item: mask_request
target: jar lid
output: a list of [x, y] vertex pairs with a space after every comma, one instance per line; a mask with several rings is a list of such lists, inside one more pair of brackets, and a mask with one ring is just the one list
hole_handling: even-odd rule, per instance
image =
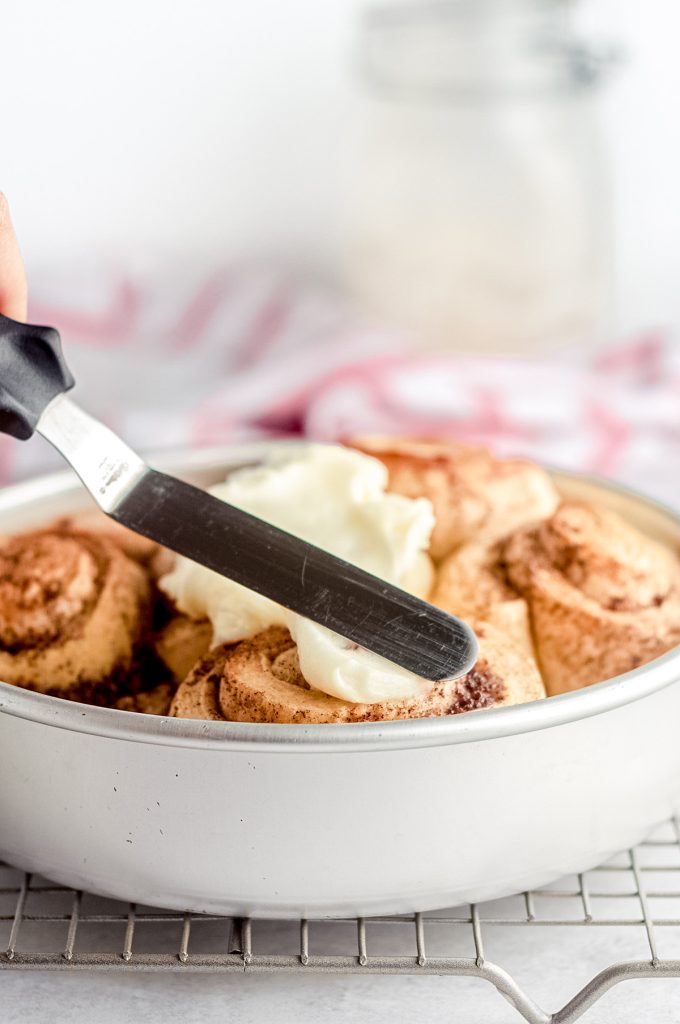
[[586, 43], [574, 33], [565, 0], [432, 0], [426, 3], [413, 2], [382, 4], [368, 8], [361, 25], [360, 62], [362, 76], [370, 87], [388, 95], [447, 101], [485, 101], [554, 92], [571, 93], [596, 86], [620, 56], [613, 47]]

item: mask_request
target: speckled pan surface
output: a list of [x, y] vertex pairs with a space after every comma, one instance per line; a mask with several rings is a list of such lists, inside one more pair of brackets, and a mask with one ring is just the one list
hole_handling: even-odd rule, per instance
[[[638, 839], [680, 806], [680, 745], [676, 742], [680, 708], [680, 652], [676, 649], [643, 668], [585, 690], [522, 706], [477, 712], [445, 719], [332, 726], [255, 725], [157, 718], [74, 704], [0, 684], [0, 857], [68, 885], [139, 902], [179, 909], [271, 916], [370, 914], [420, 910], [498, 896], [542, 884], [562, 874], [584, 870]], [[0, 492], [0, 532], [27, 528], [87, 502], [72, 474], [62, 473]], [[657, 538], [680, 544], [680, 520], [674, 513], [625, 490], [557, 473], [558, 484], [566, 494], [596, 497]], [[220, 478], [229, 466], [256, 461], [263, 446], [196, 453], [155, 461], [164, 468], [204, 484]]]

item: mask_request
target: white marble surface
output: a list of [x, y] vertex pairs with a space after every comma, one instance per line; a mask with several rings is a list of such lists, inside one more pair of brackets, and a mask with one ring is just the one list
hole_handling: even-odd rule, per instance
[[[298, 1024], [306, 1019], [321, 1024], [361, 1021], [367, 1024], [417, 1019], [432, 1024], [516, 1024], [521, 1018], [487, 982], [458, 977], [353, 975], [344, 976], [261, 974], [202, 975], [183, 968], [170, 973], [109, 973], [89, 971], [0, 971], [0, 1019], [3, 1024], [175, 1024], [224, 1024], [225, 1020], [246, 1024]], [[485, 956], [508, 970], [532, 998], [547, 1011], [556, 1011], [600, 970], [617, 961], [648, 956], [645, 934], [642, 927], [563, 927], [559, 929], [539, 927], [485, 929]], [[680, 1014], [680, 978], [625, 982], [615, 987], [585, 1015], [586, 1024], [677, 1024]], [[680, 928], [656, 929], [660, 957], [680, 957]], [[392, 941], [388, 931], [368, 931], [375, 944]], [[347, 952], [336, 943], [326, 951]]]
[[[481, 983], [457, 978], [420, 977], [348, 977], [214, 976], [191, 974], [115, 976], [99, 973], [45, 973], [30, 971], [0, 974], [0, 1001], [3, 1024], [128, 1024], [225, 1024], [226, 1020], [246, 1024], [295, 1024], [307, 1020], [320, 1024], [356, 1021], [372, 1024], [416, 1019], [431, 1024], [510, 1024], [521, 1019], [493, 989]], [[613, 990], [583, 1018], [589, 1024], [677, 1024], [680, 1011], [680, 981], [641, 981], [626, 983]], [[571, 967], [562, 953], [541, 979], [541, 989], [562, 989], [564, 976]]]

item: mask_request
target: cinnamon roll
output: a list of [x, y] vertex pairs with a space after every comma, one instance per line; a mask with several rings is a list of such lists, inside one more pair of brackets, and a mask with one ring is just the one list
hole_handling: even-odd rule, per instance
[[520, 459], [497, 459], [486, 448], [443, 440], [368, 437], [351, 439], [351, 446], [382, 461], [389, 471], [389, 489], [407, 497], [427, 497], [432, 503], [436, 521], [429, 550], [434, 560], [440, 560], [461, 544], [473, 538], [491, 540], [498, 538], [521, 526], [543, 519], [554, 511], [559, 501], [558, 493], [548, 474], [534, 463]]
[[124, 695], [116, 701], [115, 706], [118, 710], [131, 711], [139, 713], [163, 716], [168, 715], [175, 690], [174, 686], [166, 681], [158, 684], [150, 690], [144, 690], [137, 693]]
[[195, 620], [186, 615], [176, 614], [155, 636], [153, 645], [156, 654], [176, 683], [180, 683], [187, 675], [195, 663], [208, 649], [212, 641], [213, 631], [211, 624], [207, 619]]
[[60, 517], [46, 528], [61, 531], [75, 531], [102, 536], [116, 544], [126, 555], [148, 568], [152, 566], [159, 553], [163, 550], [159, 544], [139, 534], [116, 522], [96, 507], [91, 507], [71, 515]]
[[510, 581], [529, 602], [537, 653], [548, 692], [554, 694], [576, 689], [614, 676], [648, 662], [680, 642], [680, 563], [674, 553], [636, 530], [615, 513], [580, 501], [564, 501], [550, 518], [538, 525], [518, 531], [504, 544], [504, 558]]
[[502, 558], [502, 541], [489, 544], [482, 541], [470, 541], [446, 558], [440, 565], [431, 599], [432, 603], [450, 613], [469, 621], [486, 621], [516, 642], [526, 655], [535, 660], [535, 654], [530, 625], [529, 608], [527, 602], [509, 581]]
[[231, 646], [223, 645], [208, 653], [195, 667], [176, 693], [170, 714], [177, 717], [250, 722], [305, 723], [348, 723], [442, 716], [496, 706], [526, 702], [545, 695], [541, 679], [534, 665], [517, 647], [489, 624], [477, 624], [477, 633], [480, 643], [480, 656], [473, 670], [459, 680], [433, 683], [417, 697], [366, 704], [344, 701], [312, 688], [301, 675], [295, 643], [284, 627], [271, 627], [253, 638]]
[[0, 543], [0, 680], [52, 695], [94, 703], [109, 703], [117, 698], [121, 688], [132, 687], [137, 649], [149, 622], [150, 588], [145, 571], [106, 537], [68, 529], [46, 529], [15, 536]]

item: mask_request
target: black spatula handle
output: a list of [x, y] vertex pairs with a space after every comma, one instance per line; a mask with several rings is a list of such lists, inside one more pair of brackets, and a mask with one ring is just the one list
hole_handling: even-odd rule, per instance
[[0, 431], [22, 440], [30, 439], [43, 411], [56, 396], [71, 389], [75, 381], [63, 358], [59, 333], [54, 328], [21, 323], [0, 314]]

